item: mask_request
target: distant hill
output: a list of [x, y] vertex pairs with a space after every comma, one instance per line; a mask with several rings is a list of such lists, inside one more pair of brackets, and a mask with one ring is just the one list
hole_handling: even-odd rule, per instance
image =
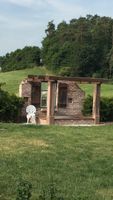
[[11, 71], [16, 70], [24, 69], [27, 68], [31, 68], [35, 66], [40, 66], [41, 64], [41, 57], [40, 59], [41, 52], [39, 47], [33, 46], [35, 47], [27, 46], [22, 49], [17, 49], [16, 51], [9, 53], [8, 52], [5, 56], [1, 56], [0, 59], [0, 67], [3, 72]]
[[2, 88], [12, 94], [13, 94], [13, 93], [18, 95], [18, 91], [20, 82], [25, 78], [27, 77], [27, 75], [31, 74], [35, 75], [39, 75], [50, 74], [49, 70], [48, 72], [47, 69], [44, 67], [33, 67], [35, 68], [31, 68], [22, 70], [13, 71], [9, 72], [1, 72], [0, 75], [0, 82], [4, 82], [6, 83]]
[[[18, 95], [19, 86], [20, 82], [30, 74], [37, 75], [45, 75], [49, 74], [50, 76], [51, 72], [44, 67], [35, 67], [33, 68], [32, 68], [20, 70], [8, 72], [1, 72], [0, 75], [0, 82], [4, 82], [6, 83], [2, 88], [7, 91], [11, 94], [16, 94]], [[102, 86], [102, 90], [101, 95], [107, 97], [113, 97], [113, 85], [111, 84], [103, 84]], [[93, 84], [80, 84], [80, 87], [86, 92], [87, 96], [88, 94], [93, 95]]]

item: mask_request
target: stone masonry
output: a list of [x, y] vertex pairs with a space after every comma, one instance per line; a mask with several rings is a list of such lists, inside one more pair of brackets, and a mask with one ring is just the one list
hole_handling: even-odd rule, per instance
[[73, 81], [74, 82], [66, 81], [59, 81], [59, 83], [63, 83], [67, 84], [67, 104], [66, 108], [58, 108], [58, 112], [57, 115], [67, 115], [80, 116], [78, 117], [82, 116], [82, 112], [83, 104], [85, 97], [85, 92]]
[[[67, 103], [66, 108], [58, 108], [56, 113], [55, 111], [55, 115], [66, 116], [64, 115], [70, 116], [74, 116], [81, 117], [82, 115], [82, 109], [85, 96], [84, 90], [83, 92], [80, 87], [73, 81], [74, 82], [66, 81], [58, 81], [58, 83], [63, 83], [67, 84]], [[22, 116], [24, 116], [26, 115], [26, 111], [25, 110], [28, 105], [32, 104], [31, 99], [32, 88], [32, 84], [30, 84], [25, 78], [25, 80], [21, 82], [19, 89], [19, 96], [24, 98], [24, 106], [22, 110]], [[45, 116], [40, 110], [42, 109], [39, 107], [37, 107], [37, 115], [43, 116], [43, 118], [46, 117], [46, 113], [45, 111]], [[71, 98], [71, 102], [70, 100]]]
[[[42, 124], [62, 124], [60, 125], [67, 124], [98, 124], [100, 120], [100, 93], [101, 85], [102, 83], [106, 83], [109, 81], [100, 78], [80, 77], [67, 77], [45, 76], [29, 75], [26, 79], [21, 82], [19, 89], [19, 96], [23, 98], [24, 100], [24, 105], [22, 111], [22, 117], [25, 118], [26, 116], [26, 107], [31, 104], [32, 104], [36, 107], [37, 113], [37, 123]], [[89, 83], [94, 84], [93, 96], [92, 115], [91, 117], [87, 118], [82, 115], [82, 110], [85, 97], [85, 92], [79, 87], [78, 83]], [[44, 82], [46, 82], [48, 86], [47, 93], [47, 106], [43, 107], [41, 107], [42, 96], [41, 85]]]

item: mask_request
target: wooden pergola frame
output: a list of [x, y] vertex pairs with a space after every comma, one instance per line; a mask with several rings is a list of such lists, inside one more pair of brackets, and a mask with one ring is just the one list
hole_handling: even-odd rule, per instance
[[54, 86], [59, 80], [64, 81], [74, 81], [74, 82], [79, 84], [83, 83], [90, 84], [94, 84], [93, 97], [93, 101], [92, 118], [94, 119], [94, 123], [97, 124], [99, 124], [100, 120], [100, 100], [101, 84], [104, 83], [108, 83], [108, 80], [106, 79], [98, 78], [80, 77], [68, 77], [50, 76], [43, 76], [29, 75], [27, 79], [29, 81], [27, 82], [33, 83], [44, 82], [48, 82], [48, 86], [47, 103], [47, 124], [54, 124], [54, 98], [53, 98], [55, 94], [54, 95], [55, 89], [54, 91]]

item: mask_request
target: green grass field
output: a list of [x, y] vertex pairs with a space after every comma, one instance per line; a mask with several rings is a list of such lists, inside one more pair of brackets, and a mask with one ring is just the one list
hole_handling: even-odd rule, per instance
[[2, 82], [6, 83], [2, 88], [12, 94], [13, 92], [13, 94], [17, 94], [18, 96], [19, 85], [22, 80], [26, 78], [29, 74], [36, 75], [42, 75], [50, 73], [44, 68], [46, 67], [35, 67], [33, 68], [27, 69], [15, 71], [0, 73], [0, 82]]
[[[101, 87], [101, 96], [104, 97], [113, 97], [113, 84], [102, 84]], [[80, 84], [80, 86], [86, 93], [86, 95], [93, 95], [93, 84]]]
[[[31, 200], [38, 200], [38, 195], [43, 188], [47, 188], [52, 179], [65, 200], [113, 200], [113, 125], [105, 126], [83, 127], [72, 127], [50, 126], [29, 126], [21, 124], [6, 124], [1, 123], [0, 126], [0, 200], [16, 200], [16, 191], [18, 182], [21, 178], [31, 182], [33, 187]], [[15, 71], [11, 72], [0, 73], [0, 82], [7, 82], [3, 87], [7, 92], [18, 94], [19, 83], [30, 74], [38, 75], [47, 74], [51, 74], [43, 67], [35, 68]], [[103, 84], [102, 89], [101, 96], [113, 97], [113, 84]], [[79, 85], [86, 93], [92, 95], [93, 93], [93, 86], [90, 84]]]
[[48, 184], [50, 184], [52, 179], [55, 184], [58, 190], [64, 198], [66, 200], [113, 200], [113, 126], [76, 127], [45, 126], [34, 126], [19, 124], [2, 124], [1, 122], [0, 127], [0, 200], [16, 200], [16, 190], [18, 182], [22, 178], [32, 183], [32, 200], [37, 200], [40, 192], [43, 188], [47, 188]]
[[[26, 78], [29, 74], [38, 75], [51, 74], [51, 72], [49, 72], [46, 68], [42, 67], [35, 67], [31, 69], [27, 69], [21, 70], [8, 72], [2, 73], [0, 73], [0, 82], [4, 82], [7, 84], [3, 86], [3, 89], [7, 91], [12, 94], [13, 93], [18, 95], [19, 85], [22, 80]], [[102, 84], [101, 95], [102, 96], [109, 97], [113, 97], [113, 84]], [[91, 96], [93, 93], [93, 84], [80, 84], [80, 86], [86, 93], [86, 95], [90, 94]]]

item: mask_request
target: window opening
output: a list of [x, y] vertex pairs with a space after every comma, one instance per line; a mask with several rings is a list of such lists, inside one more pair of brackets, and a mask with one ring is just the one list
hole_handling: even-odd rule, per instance
[[61, 108], [65, 108], [67, 105], [67, 85], [65, 84], [66, 85], [62, 84], [60, 85], [59, 86], [59, 93], [58, 98], [59, 96], [58, 101], [58, 106]]
[[48, 85], [46, 82], [42, 82], [41, 85], [41, 106], [42, 108], [46, 108], [47, 106], [47, 93], [48, 89], [47, 91]]

